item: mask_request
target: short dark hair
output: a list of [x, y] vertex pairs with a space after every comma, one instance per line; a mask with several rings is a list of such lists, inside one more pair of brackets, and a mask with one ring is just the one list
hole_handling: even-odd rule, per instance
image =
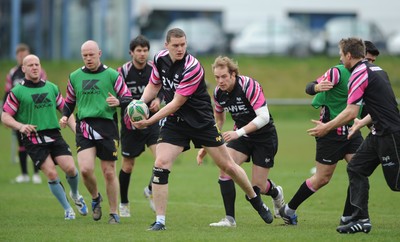
[[168, 31], [166, 37], [166, 42], [168, 43], [170, 42], [172, 37], [177, 38], [185, 37], [186, 39], [186, 35], [185, 33], [182, 29], [178, 28], [173, 28], [169, 30]]
[[21, 43], [17, 45], [16, 50], [16, 54], [20, 53], [18, 52], [26, 51], [30, 52], [30, 49], [28, 45], [23, 43]]
[[131, 40], [130, 45], [130, 51], [134, 51], [136, 47], [140, 46], [143, 47], [147, 47], [150, 51], [150, 43], [148, 39], [144, 36], [142, 35], [140, 35], [135, 38]]
[[364, 42], [366, 49], [366, 53], [369, 53], [375, 56], [378, 56], [380, 53], [376, 46], [370, 41], [366, 40]]
[[364, 58], [365, 56], [365, 45], [362, 39], [353, 37], [349, 37], [351, 38], [341, 39], [339, 43], [339, 47], [342, 52], [342, 54], [347, 55], [345, 54], [350, 53], [353, 58]]

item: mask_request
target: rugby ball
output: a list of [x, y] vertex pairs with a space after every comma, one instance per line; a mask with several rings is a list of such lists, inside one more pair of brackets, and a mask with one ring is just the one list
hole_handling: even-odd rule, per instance
[[129, 118], [131, 122], [134, 122], [147, 119], [149, 118], [149, 109], [147, 105], [141, 100], [132, 100], [128, 105], [126, 108], [126, 114]]

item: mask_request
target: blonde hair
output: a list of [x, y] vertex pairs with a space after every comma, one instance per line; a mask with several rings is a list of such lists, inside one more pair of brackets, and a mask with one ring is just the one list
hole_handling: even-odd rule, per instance
[[235, 73], [237, 74], [235, 75], [239, 75], [239, 70], [238, 63], [232, 59], [228, 58], [230, 57], [222, 56], [218, 56], [215, 60], [211, 67], [212, 67], [212, 71], [213, 70], [218, 67], [227, 67], [230, 74]]

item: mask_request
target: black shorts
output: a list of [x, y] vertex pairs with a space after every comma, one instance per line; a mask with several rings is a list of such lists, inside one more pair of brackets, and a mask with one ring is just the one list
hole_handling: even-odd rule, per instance
[[159, 134], [160, 127], [158, 123], [156, 123], [144, 129], [140, 130], [129, 130], [125, 128], [121, 129], [121, 152], [123, 157], [132, 158], [138, 157], [145, 150], [145, 146], [149, 147], [150, 146], [156, 144]]
[[23, 140], [23, 144], [26, 149], [28, 154], [31, 158], [34, 163], [35, 167], [40, 168], [43, 163], [49, 155], [50, 155], [56, 165], [55, 158], [59, 156], [66, 155], [72, 156], [70, 148], [63, 138], [60, 133], [51, 136], [51, 138], [55, 140], [53, 142], [34, 144], [29, 139], [25, 137]]
[[194, 128], [189, 125], [184, 121], [176, 119], [172, 117], [168, 117], [166, 121], [160, 130], [160, 134], [159, 136], [158, 143], [167, 143], [182, 147], [184, 147], [184, 151], [190, 149], [190, 142], [191, 140], [196, 148], [209, 147], [216, 147], [224, 145], [224, 141], [220, 132], [217, 128], [215, 123], [211, 123], [203, 128]]
[[278, 139], [277, 134], [275, 128], [269, 131], [262, 139], [258, 138], [259, 139], [252, 139], [250, 135], [250, 137], [243, 136], [235, 140], [228, 142], [227, 146], [248, 156], [248, 159], [244, 162], [249, 162], [251, 158], [254, 165], [266, 168], [270, 168], [274, 166], [274, 158], [277, 152], [278, 148]]
[[328, 133], [325, 137], [316, 137], [316, 161], [322, 164], [331, 165], [336, 164], [340, 160], [344, 159], [346, 154], [355, 154], [357, 150], [363, 141], [363, 138], [360, 132], [357, 132], [349, 141], [346, 136], [340, 136], [335, 133], [336, 131]]
[[80, 131], [79, 133], [77, 128], [76, 137], [76, 142], [77, 150], [78, 154], [82, 150], [94, 147], [96, 148], [96, 155], [100, 160], [109, 161], [116, 161], [118, 158], [118, 154], [119, 140], [117, 139], [110, 139], [110, 138], [95, 140], [88, 139], [83, 136], [81, 132]]
[[382, 136], [377, 136], [370, 133], [360, 147], [360, 148], [349, 163], [348, 170], [351, 170], [363, 176], [369, 177], [374, 171], [379, 164], [381, 164], [384, 176], [388, 186], [395, 191], [400, 191], [400, 156], [399, 152], [400, 148], [400, 131], [394, 133]]

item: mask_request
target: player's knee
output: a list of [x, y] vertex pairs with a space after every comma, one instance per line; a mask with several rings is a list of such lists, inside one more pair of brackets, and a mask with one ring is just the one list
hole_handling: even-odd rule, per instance
[[93, 170], [89, 169], [84, 169], [80, 168], [81, 176], [82, 174], [83, 179], [87, 179], [93, 174]]
[[133, 163], [127, 162], [124, 161], [121, 168], [125, 173], [132, 173], [133, 167]]
[[122, 164], [122, 168], [123, 166], [124, 170], [130, 170], [131, 173], [133, 166], [134, 168], [135, 163], [135, 159], [133, 158], [123, 157]]
[[73, 177], [75, 176], [77, 172], [76, 172], [77, 170], [73, 163], [71, 164], [73, 165], [67, 166], [64, 170], [64, 171], [68, 177]]
[[152, 182], [156, 184], [165, 185], [163, 184], [168, 184], [168, 180], [170, 171], [168, 169], [164, 169], [156, 167], [154, 167], [153, 170], [153, 178]]
[[315, 189], [318, 189], [326, 185], [330, 182], [330, 178], [332, 177], [323, 176], [322, 178], [321, 176], [317, 183], [317, 188]]
[[238, 167], [234, 162], [230, 163], [229, 164], [228, 162], [220, 166], [220, 168], [223, 172], [224, 173], [229, 176], [231, 177], [235, 177], [235, 175], [236, 175], [238, 171], [237, 172], [237, 167]]
[[52, 169], [46, 172], [46, 177], [47, 175], [48, 180], [54, 180], [58, 179], [58, 174], [56, 170], [57, 169]]
[[91, 166], [81, 165], [79, 168], [81, 174], [84, 179], [88, 178], [92, 176], [93, 176], [94, 172], [94, 167]]
[[114, 181], [114, 180], [116, 177], [116, 172], [114, 170], [110, 170], [106, 169], [107, 170], [103, 170], [103, 175], [106, 181], [110, 182]]

